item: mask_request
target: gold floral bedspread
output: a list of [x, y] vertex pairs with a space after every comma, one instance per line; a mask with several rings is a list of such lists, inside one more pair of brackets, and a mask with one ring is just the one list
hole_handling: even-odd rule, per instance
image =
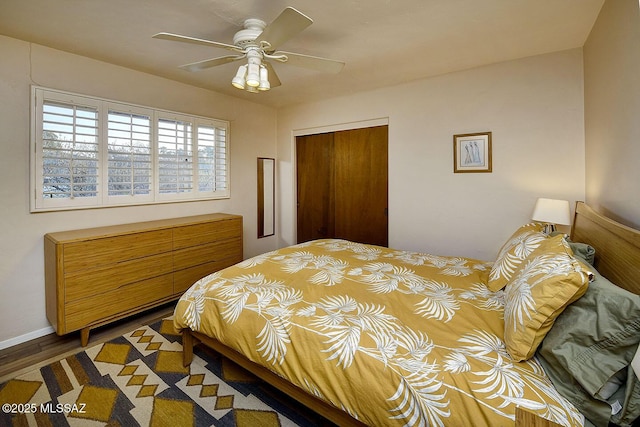
[[491, 264], [467, 258], [439, 256], [396, 250], [333, 239], [303, 243], [258, 256], [199, 280], [180, 299], [175, 310], [174, 322], [178, 329], [189, 328], [215, 338], [313, 394], [330, 402], [368, 425], [443, 426], [513, 426], [515, 406], [521, 406], [564, 425], [582, 425], [582, 415], [554, 389], [535, 358], [525, 362], [512, 362], [502, 341], [504, 327], [502, 291], [494, 293], [485, 287]]

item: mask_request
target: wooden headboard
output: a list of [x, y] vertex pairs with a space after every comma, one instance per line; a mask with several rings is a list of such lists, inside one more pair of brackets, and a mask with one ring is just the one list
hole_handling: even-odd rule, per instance
[[571, 239], [575, 242], [587, 243], [596, 249], [594, 266], [600, 273], [612, 282], [619, 286], [640, 295], [640, 231], [619, 223], [600, 214], [582, 202], [577, 202], [571, 233]]

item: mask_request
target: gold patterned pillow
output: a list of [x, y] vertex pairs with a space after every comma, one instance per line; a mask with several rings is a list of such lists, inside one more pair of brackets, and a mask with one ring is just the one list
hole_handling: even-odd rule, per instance
[[575, 259], [571, 250], [563, 235], [557, 235], [543, 240], [540, 244], [526, 259], [514, 273], [513, 277], [505, 288], [505, 333], [504, 338], [507, 351], [515, 361], [527, 360], [532, 356], [559, 314], [570, 304], [579, 298], [586, 292], [591, 274], [584, 265]]
[[487, 286], [491, 291], [496, 292], [504, 288], [511, 278], [516, 270], [531, 252], [537, 248], [548, 236], [543, 232], [544, 228], [544, 223], [530, 223], [522, 226], [518, 229], [502, 247], [494, 264], [490, 272]]

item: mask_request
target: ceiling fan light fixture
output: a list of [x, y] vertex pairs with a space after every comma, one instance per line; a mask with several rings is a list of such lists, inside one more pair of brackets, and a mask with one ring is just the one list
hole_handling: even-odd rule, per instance
[[268, 78], [268, 71], [266, 67], [261, 65], [259, 74], [260, 78], [258, 89], [258, 90], [262, 91], [266, 91], [270, 89], [270, 84]]
[[179, 66], [185, 70], [195, 72], [240, 60], [247, 59], [246, 63], [240, 67], [230, 83], [236, 88], [255, 93], [261, 91], [268, 91], [272, 87], [280, 86], [281, 82], [276, 72], [266, 60], [281, 62], [325, 72], [337, 73], [343, 68], [344, 62], [301, 54], [279, 51], [278, 47], [283, 44], [313, 23], [311, 19], [293, 7], [287, 7], [269, 24], [259, 19], [251, 18], [244, 21], [243, 29], [237, 31], [233, 38], [233, 44], [224, 43], [177, 34], [163, 32], [155, 34], [153, 38], [208, 46], [233, 51], [233, 55], [223, 56], [186, 64]]
[[246, 79], [246, 83], [248, 86], [256, 88], [260, 85], [260, 76], [259, 72], [260, 66], [256, 63], [249, 62], [248, 66], [248, 70]]
[[245, 79], [247, 72], [247, 66], [245, 65], [241, 65], [238, 70], [235, 76], [232, 80], [232, 85], [237, 88], [240, 89], [245, 89], [245, 85], [246, 81]]

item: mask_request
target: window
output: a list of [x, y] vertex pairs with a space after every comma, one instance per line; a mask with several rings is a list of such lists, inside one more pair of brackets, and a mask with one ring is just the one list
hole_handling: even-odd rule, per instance
[[146, 196], [151, 195], [153, 174], [152, 159], [152, 123], [150, 115], [123, 112], [110, 110], [108, 114], [107, 136], [108, 176], [108, 196]]
[[32, 211], [42, 211], [208, 199], [229, 198], [228, 137], [228, 122], [159, 110], [80, 95], [34, 87], [33, 95], [31, 143], [34, 155], [31, 162], [32, 190]]
[[41, 150], [40, 154], [42, 165], [42, 197], [54, 199], [96, 198], [98, 189], [98, 157], [99, 149], [97, 133], [98, 129], [98, 110], [89, 106], [81, 106], [67, 105], [54, 102], [43, 103]]

